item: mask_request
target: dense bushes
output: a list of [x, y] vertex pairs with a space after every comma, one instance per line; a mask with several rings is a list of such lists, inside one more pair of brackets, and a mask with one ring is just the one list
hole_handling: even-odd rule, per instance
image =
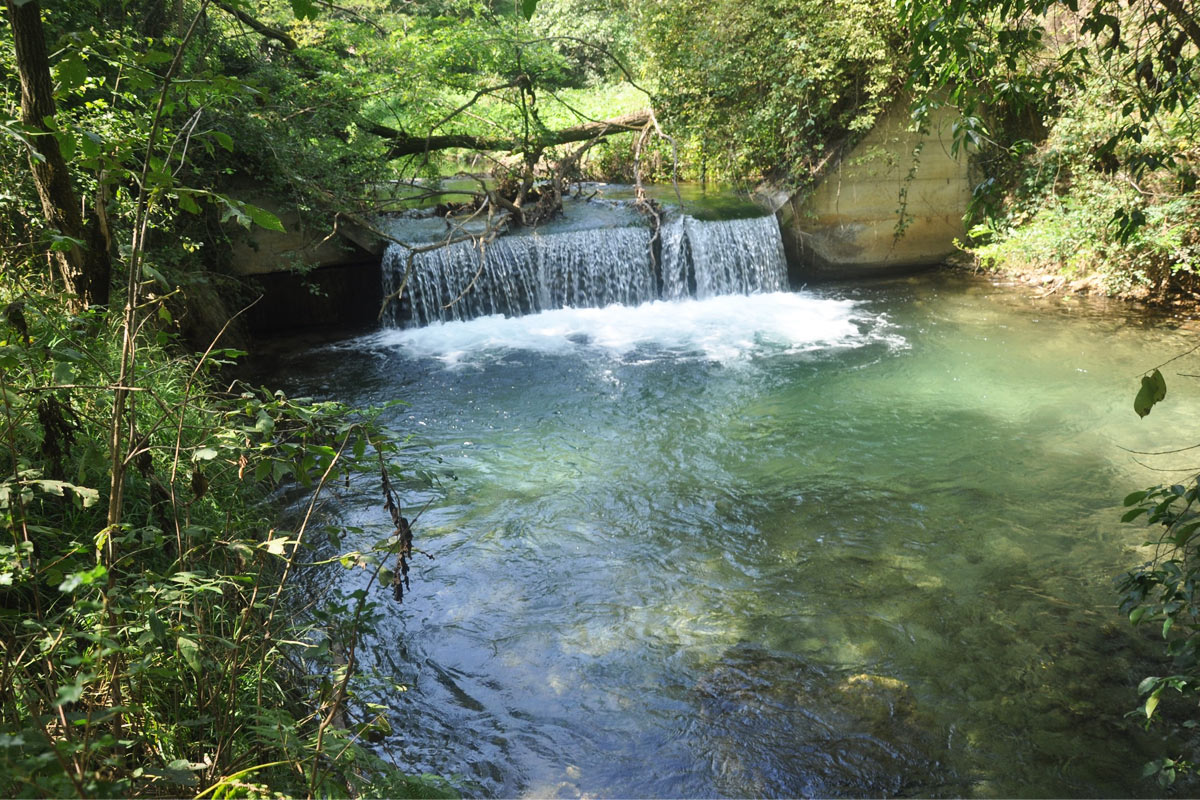
[[1108, 293], [1139, 293], [1160, 300], [1180, 291], [1193, 292], [1200, 263], [1200, 196], [1195, 193], [1198, 145], [1189, 115], [1165, 114], [1137, 141], [1117, 138], [1129, 121], [1119, 113], [1121, 104], [1117, 87], [1095, 77], [1063, 98], [1061, 114], [1052, 122], [1045, 140], [1022, 152], [1005, 198], [973, 227], [974, 251], [987, 267], [1060, 273], [1073, 278], [1091, 277]]
[[[368, 705], [356, 705], [356, 645], [382, 603], [392, 603], [391, 571], [403, 580], [412, 533], [402, 523], [389, 477], [397, 446], [368, 414], [230, 382], [223, 370], [236, 355], [209, 338], [195, 356], [177, 335], [176, 312], [213, 280], [211, 270], [232, 224], [281, 227], [276, 217], [235, 195], [290, 159], [306, 159], [283, 177], [297, 205], [361, 192], [368, 153], [322, 144], [347, 133], [347, 116], [309, 113], [296, 86], [313, 77], [314, 60], [289, 62], [291, 81], [279, 70], [284, 48], [267, 45], [253, 56], [204, 4], [185, 8], [187, 36], [170, 36], [181, 20], [172, 16], [155, 32], [140, 29], [156, 16], [131, 17], [82, 1], [47, 15], [46, 34], [58, 46], [49, 65], [15, 55], [16, 24], [0, 25], [0, 212], [7, 222], [0, 237], [0, 686], [0, 794], [5, 796], [386, 795], [445, 793], [440, 783], [407, 778], [360, 746], [382, 723]], [[284, 531], [270, 493], [285, 484], [307, 492], [310, 513], [319, 495], [363, 471], [381, 481], [381, 516], [391, 515], [396, 531], [373, 552], [340, 554], [345, 565], [371, 569], [371, 589], [329, 598], [307, 618], [296, 615], [288, 578], [310, 555], [319, 526], [308, 513]], [[56, 253], [82, 244], [45, 221], [47, 203], [81, 208], [87, 225], [123, 287], [112, 287], [111, 302], [73, 296], [46, 269]], [[42, 145], [52, 139], [71, 182], [46, 201], [29, 168], [48, 159]], [[32, 119], [18, 103], [20, 79], [53, 86], [50, 115]]]
[[882, 109], [897, 97], [901, 82], [902, 44], [891, 3], [857, 0], [829, 4], [812, 0], [774, 0], [766, 3], [706, 2], [672, 0], [633, 8], [650, 53], [646, 68], [657, 86], [663, 118], [680, 141], [689, 176], [743, 180], [772, 176], [802, 183], [830, 150], [847, 137], [869, 129]]
[[1070, 0], [954, 0], [949, 4], [908, 0], [899, 5], [914, 42], [910, 73], [921, 103], [944, 92], [963, 114], [957, 130], [961, 142], [970, 145], [981, 168], [973, 211], [973, 246], [985, 264], [1003, 269], [1061, 272], [1073, 278], [1086, 277], [1111, 293], [1132, 292], [1163, 300], [1174, 291], [1192, 292], [1197, 264], [1196, 222], [1200, 217], [1200, 198], [1197, 194], [1198, 130], [1194, 110], [1200, 78], [1200, 32], [1191, 3], [1105, 0], [1083, 6]]
[[1147, 291], [1160, 300], [1173, 291], [1195, 289], [1195, 276], [1200, 267], [1200, 196], [1195, 193], [1198, 146], [1189, 121], [1181, 115], [1167, 114], [1139, 141], [1115, 141], [1110, 155], [1105, 148], [1128, 122], [1119, 112], [1120, 99], [1113, 85], [1095, 77], [1063, 99], [1061, 114], [1052, 122], [1046, 139], [1022, 155], [1005, 202], [971, 231], [978, 245], [973, 250], [986, 265], [1009, 269], [1061, 273], [1074, 278], [1093, 276], [1108, 293]]
[[[164, 305], [155, 303], [143, 329], [137, 372], [126, 379], [134, 390], [121, 457], [128, 466], [121, 524], [106, 526], [113, 391], [121, 334], [103, 312], [69, 316], [21, 286], [7, 285], [0, 302], [6, 313], [0, 349], [0, 528], [0, 634], [5, 644], [0, 669], [0, 792], [6, 796], [74, 796], [191, 795], [204, 788], [215, 795], [429, 793], [436, 785], [404, 778], [357, 744], [378, 723], [370, 716], [356, 720], [351, 704], [356, 639], [375, 614], [376, 597], [344, 598], [341, 611], [322, 615], [322, 625], [297, 624], [284, 580], [311, 549], [304, 540], [321, 534], [306, 516], [290, 531], [275, 527], [276, 508], [265, 499], [271, 487], [287, 481], [306, 486], [313, 497], [356, 471], [377, 474], [395, 447], [368, 417], [328, 403], [311, 403], [234, 384], [233, 392], [215, 392], [213, 378], [231, 354], [217, 349], [200, 358], [175, 356], [155, 342], [170, 325]], [[404, 547], [402, 537], [392, 537], [379, 557], [354, 553], [349, 562], [381, 570]], [[390, 602], [390, 586], [381, 585], [382, 602]]]

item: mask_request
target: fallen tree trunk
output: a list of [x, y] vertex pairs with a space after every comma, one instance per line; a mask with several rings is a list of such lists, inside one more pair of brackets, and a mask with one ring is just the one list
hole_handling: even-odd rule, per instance
[[540, 150], [547, 147], [583, 141], [630, 131], [642, 131], [652, 118], [649, 109], [610, 119], [595, 121], [547, 133], [529, 141], [506, 139], [492, 139], [485, 137], [462, 134], [431, 135], [426, 137], [414, 136], [376, 124], [361, 127], [371, 133], [384, 136], [390, 145], [387, 155], [388, 159], [453, 148], [465, 148], [480, 151], [512, 151], [522, 149]]

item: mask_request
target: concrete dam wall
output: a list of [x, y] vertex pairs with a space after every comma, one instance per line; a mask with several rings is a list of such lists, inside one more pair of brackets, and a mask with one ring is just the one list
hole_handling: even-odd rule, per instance
[[943, 107], [932, 114], [924, 132], [912, 131], [907, 101], [901, 101], [883, 114], [870, 132], [826, 169], [811, 190], [769, 199], [778, 217], [793, 282], [857, 277], [903, 271], [936, 264], [955, 251], [954, 240], [966, 236], [962, 219], [971, 196], [967, 155], [951, 156], [951, 127], [958, 113]]

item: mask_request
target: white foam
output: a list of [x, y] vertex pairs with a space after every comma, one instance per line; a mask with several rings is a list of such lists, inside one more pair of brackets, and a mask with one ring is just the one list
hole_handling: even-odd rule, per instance
[[884, 337], [885, 320], [859, 312], [854, 301], [822, 298], [803, 293], [777, 292], [745, 296], [729, 295], [698, 300], [656, 301], [637, 306], [612, 305], [604, 308], [565, 308], [514, 318], [492, 315], [471, 320], [434, 323], [421, 328], [385, 330], [358, 344], [399, 349], [411, 357], [438, 359], [448, 365], [486, 361], [518, 350], [545, 354], [598, 353], [617, 358], [699, 358], [727, 363], [762, 354], [806, 351], [825, 347], [855, 345]]

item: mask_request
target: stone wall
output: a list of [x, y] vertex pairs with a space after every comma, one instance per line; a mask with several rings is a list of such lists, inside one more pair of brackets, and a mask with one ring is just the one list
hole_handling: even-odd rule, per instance
[[936, 264], [955, 251], [954, 240], [964, 238], [963, 217], [971, 194], [966, 156], [951, 157], [951, 126], [958, 115], [950, 108], [933, 113], [926, 135], [911, 130], [907, 101], [902, 101], [882, 115], [871, 132], [824, 172], [812, 190], [773, 201], [780, 222], [792, 280], [796, 283], [903, 271]]
[[253, 226], [247, 231], [229, 223], [232, 241], [230, 260], [233, 271], [240, 276], [260, 275], [302, 268], [314, 268], [342, 265], [381, 256], [387, 244], [370, 232], [344, 221], [339, 224], [336, 233], [330, 235], [327, 230], [306, 230], [300, 216], [295, 210], [271, 199], [248, 195], [248, 201], [274, 213], [280, 220], [286, 232], [277, 232]]

